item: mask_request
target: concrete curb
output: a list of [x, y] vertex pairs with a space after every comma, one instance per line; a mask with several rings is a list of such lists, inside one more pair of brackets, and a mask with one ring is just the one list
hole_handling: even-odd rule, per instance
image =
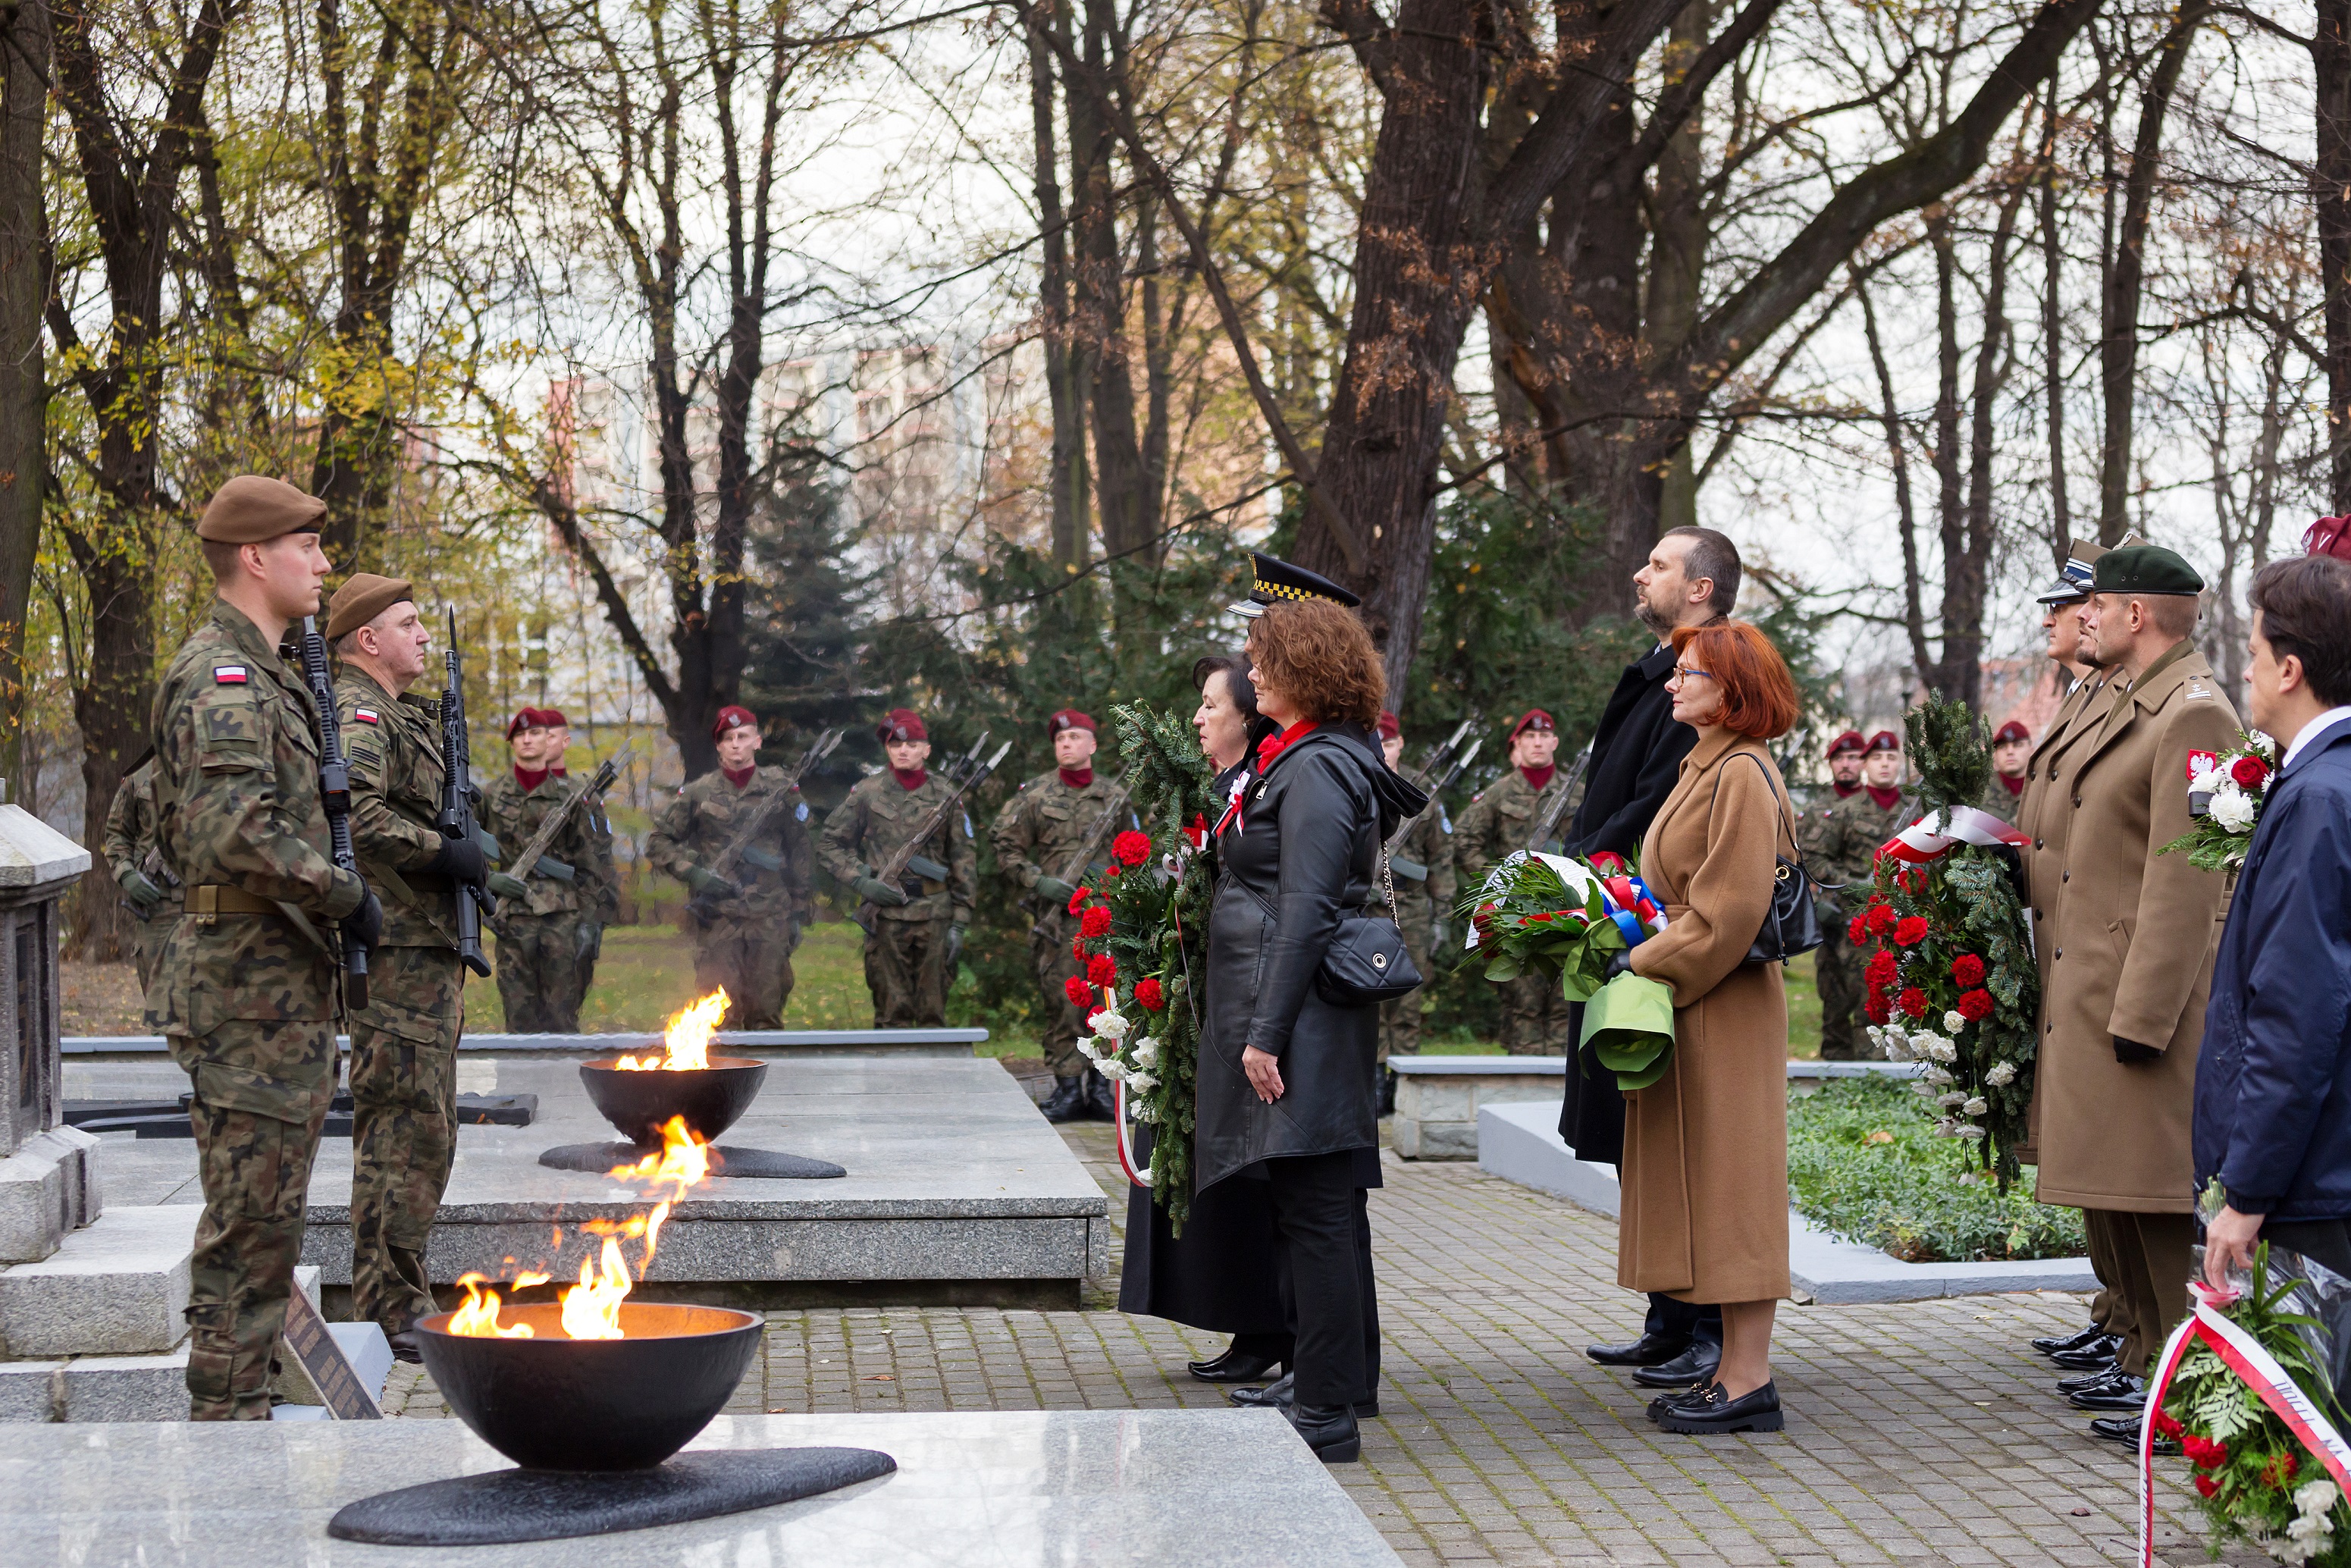
[[[1821, 1304], [1863, 1304], [2019, 1291], [2091, 1291], [2098, 1288], [2087, 1259], [1949, 1263], [1905, 1263], [1874, 1249], [1832, 1237], [1791, 1210], [1790, 1270], [1795, 1289]], [[1557, 1134], [1555, 1108], [1537, 1103], [1484, 1107], [1479, 1115], [1479, 1163], [1483, 1172], [1567, 1198], [1583, 1207], [1614, 1218], [1620, 1212], [1621, 1197], [1614, 1166], [1579, 1159]]]

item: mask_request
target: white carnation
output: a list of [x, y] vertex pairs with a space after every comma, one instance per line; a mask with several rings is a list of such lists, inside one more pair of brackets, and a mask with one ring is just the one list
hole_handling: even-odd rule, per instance
[[1104, 1077], [1113, 1080], [1124, 1080], [1130, 1076], [1130, 1068], [1114, 1057], [1101, 1058], [1099, 1070]]
[[2016, 1075], [2016, 1067], [2012, 1062], [2001, 1061], [1993, 1066], [1986, 1074], [1986, 1082], [1992, 1087], [2003, 1087], [2013, 1082]]
[[1980, 1126], [1970, 1124], [1956, 1126], [1952, 1134], [1962, 1139], [1973, 1141], [1983, 1139], [1986, 1135], [1986, 1130]]
[[2294, 1490], [2294, 1502], [2298, 1511], [2304, 1515], [2324, 1518], [2330, 1513], [2341, 1497], [2335, 1482], [2319, 1478]]
[[1147, 1092], [1157, 1085], [1158, 1081], [1155, 1075], [1147, 1071], [1135, 1071], [1128, 1072], [1126, 1080], [1130, 1088], [1137, 1093]]
[[2190, 776], [2189, 788], [2191, 793], [2213, 794], [2222, 788], [2227, 776], [2217, 761], [2200, 767]]
[[1091, 1060], [1099, 1061], [1104, 1054], [1100, 1045], [1092, 1036], [1081, 1036], [1077, 1043], [1079, 1051]]
[[1966, 1100], [1960, 1109], [1965, 1115], [1971, 1117], [1980, 1117], [1988, 1113], [1988, 1102], [1980, 1097], [1973, 1097]]
[[1936, 1104], [1947, 1110], [1962, 1107], [1969, 1098], [1964, 1092], [1953, 1090], [1940, 1094], [1937, 1096]]
[[1912, 1082], [1911, 1087], [1913, 1092], [1924, 1098], [1932, 1099], [1936, 1092], [1935, 1087], [1928, 1082], [1920, 1081]]
[[1941, 1036], [1932, 1036], [1928, 1042], [1927, 1048], [1928, 1055], [1937, 1062], [1949, 1064], [1955, 1061], [1958, 1054], [1955, 1042]]
[[2232, 785], [2215, 792], [2208, 813], [2226, 830], [2231, 832], [2241, 832], [2252, 828], [2256, 814], [2254, 805], [2246, 795]]
[[1146, 1103], [1138, 1102], [1129, 1105], [1129, 1110], [1134, 1119], [1140, 1123], [1151, 1123], [1158, 1120], [1157, 1113]]
[[1158, 1061], [1161, 1052], [1160, 1043], [1154, 1037], [1144, 1036], [1137, 1039], [1128, 1049], [1128, 1055], [1135, 1063], [1147, 1067], [1155, 1064]]
[[1094, 1034], [1102, 1039], [1113, 1041], [1123, 1039], [1132, 1028], [1132, 1020], [1113, 1009], [1108, 1009], [1095, 1016], [1091, 1022]]
[[1956, 1135], [1958, 1131], [1958, 1124], [1949, 1118], [1938, 1119], [1933, 1129], [1935, 1135], [1942, 1137], [1951, 1137]]
[[1946, 1032], [1952, 1035], [1957, 1035], [1964, 1030], [1968, 1021], [1964, 1015], [1955, 1010], [1949, 1010], [1943, 1016], [1943, 1025]]
[[1949, 1086], [1955, 1082], [1953, 1075], [1940, 1066], [1929, 1065], [1922, 1075], [1925, 1082], [1938, 1088]]

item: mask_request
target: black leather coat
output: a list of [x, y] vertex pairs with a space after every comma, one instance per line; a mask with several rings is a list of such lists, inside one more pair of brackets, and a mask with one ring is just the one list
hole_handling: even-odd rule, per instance
[[[1387, 769], [1375, 739], [1361, 726], [1332, 723], [1293, 741], [1246, 790], [1239, 818], [1218, 840], [1219, 871], [1208, 932], [1203, 1038], [1196, 1079], [1196, 1182], [1201, 1190], [1263, 1159], [1377, 1146], [1377, 1007], [1332, 1007], [1315, 995], [1315, 976], [1343, 918], [1363, 910], [1373, 896], [1380, 842], [1426, 801], [1423, 793]], [[1242, 1067], [1242, 1051], [1252, 1045], [1280, 1058], [1286, 1093], [1271, 1106], [1259, 1102]]]

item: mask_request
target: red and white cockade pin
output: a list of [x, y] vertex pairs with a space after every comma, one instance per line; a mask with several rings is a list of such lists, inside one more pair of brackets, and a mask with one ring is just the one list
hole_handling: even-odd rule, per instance
[[216, 684], [232, 685], [243, 685], [248, 682], [246, 667], [240, 664], [214, 666], [214, 674]]
[[372, 726], [380, 725], [380, 716], [376, 711], [367, 707], [362, 706], [354, 708], [354, 717], [359, 721]]

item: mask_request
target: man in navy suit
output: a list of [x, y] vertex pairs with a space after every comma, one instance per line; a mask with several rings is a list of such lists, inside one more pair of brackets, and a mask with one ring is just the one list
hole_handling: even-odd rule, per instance
[[2216, 1287], [2265, 1239], [2351, 1275], [2351, 934], [2343, 918], [2351, 903], [2351, 562], [2316, 553], [2265, 566], [2252, 583], [2251, 665], [2246, 674], [2252, 723], [2283, 747], [2278, 777], [2270, 782], [2219, 947], [2195, 1084], [2193, 1159], [2199, 1190], [2217, 1177], [2226, 1204], [2207, 1224], [2206, 1278]]

